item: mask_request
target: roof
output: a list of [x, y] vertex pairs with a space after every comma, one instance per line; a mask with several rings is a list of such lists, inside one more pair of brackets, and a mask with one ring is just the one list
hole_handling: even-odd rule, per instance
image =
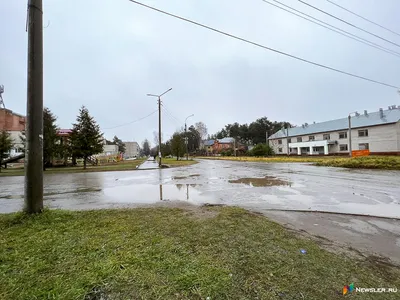
[[[400, 119], [400, 107], [392, 109], [383, 110], [383, 118], [380, 117], [380, 112], [374, 112], [366, 114], [361, 114], [358, 116], [351, 116], [351, 122], [352, 128], [356, 128], [380, 125], [384, 125], [393, 123], [397, 123]], [[288, 137], [312, 134], [323, 132], [328, 132], [333, 131], [344, 130], [348, 129], [348, 117], [329, 121], [319, 123], [309, 124], [306, 126], [301, 126], [288, 129]], [[267, 139], [273, 139], [286, 137], [286, 129], [282, 129], [272, 135]]]
[[204, 146], [212, 146], [214, 144], [214, 140], [208, 140], [204, 141]]
[[60, 135], [68, 135], [72, 133], [72, 130], [70, 129], [59, 129], [61, 130], [57, 130], [57, 134]]
[[225, 143], [234, 143], [234, 138], [228, 137], [225, 138], [216, 140], [219, 141], [217, 142], [222, 144]]

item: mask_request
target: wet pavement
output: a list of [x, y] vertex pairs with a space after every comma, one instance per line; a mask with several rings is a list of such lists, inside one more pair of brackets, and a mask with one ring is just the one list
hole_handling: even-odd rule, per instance
[[[51, 208], [59, 208], [75, 210], [139, 206], [164, 202], [183, 201], [189, 204], [222, 204], [239, 206], [266, 214], [279, 222], [305, 228], [322, 236], [322, 231], [333, 238], [343, 237], [343, 242], [348, 243], [356, 234], [363, 235], [366, 241], [375, 235], [376, 239], [370, 242], [382, 245], [386, 240], [392, 247], [385, 252], [378, 247], [373, 247], [377, 252], [392, 256], [396, 253], [400, 258], [400, 233], [392, 228], [400, 228], [400, 221], [390, 221], [372, 218], [374, 223], [369, 223], [360, 217], [354, 216], [346, 216], [346, 222], [339, 216], [331, 216], [334, 221], [329, 222], [327, 217], [315, 223], [313, 219], [319, 214], [310, 214], [311, 211], [319, 211], [396, 218], [400, 218], [400, 171], [356, 170], [336, 168], [318, 167], [307, 164], [261, 163], [203, 160], [198, 164], [181, 168], [159, 169], [155, 161], [147, 161], [140, 167], [147, 170], [115, 172], [63, 174], [49, 174], [44, 176], [45, 196], [45, 205]], [[8, 213], [21, 210], [23, 203], [23, 177], [0, 177], [0, 213]], [[301, 210], [307, 213], [275, 212], [271, 210]], [[367, 229], [360, 233], [360, 227]]]
[[[141, 166], [148, 170], [113, 172], [62, 174], [49, 174], [44, 176], [45, 205], [70, 209], [100, 208], [120, 204], [151, 204], [161, 200], [184, 200], [194, 204], [219, 204], [236, 205], [248, 208], [290, 210], [321, 211], [400, 218], [400, 171], [351, 170], [336, 168], [317, 167], [305, 164], [282, 164], [250, 163], [206, 160], [195, 165], [179, 168], [159, 169], [155, 161], [147, 161]], [[22, 204], [23, 192], [23, 177], [0, 177], [0, 212], [5, 213], [19, 210]], [[265, 185], [260, 179], [266, 178]], [[252, 185], [251, 178], [255, 178]], [[277, 185], [270, 184], [277, 181]]]
[[153, 158], [149, 158], [149, 159], [142, 163], [142, 164], [137, 168], [141, 170], [150, 169], [158, 169], [159, 167], [157, 161]]

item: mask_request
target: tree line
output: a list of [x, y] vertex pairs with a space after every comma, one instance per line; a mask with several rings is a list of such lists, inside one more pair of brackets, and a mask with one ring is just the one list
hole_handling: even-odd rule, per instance
[[[51, 112], [49, 108], [44, 108], [43, 113], [43, 136], [42, 140], [43, 146], [43, 170], [52, 166], [54, 158], [60, 158], [64, 160], [64, 164], [67, 164], [68, 158], [72, 158], [73, 164], [76, 164], [76, 158], [82, 158], [86, 170], [87, 162], [91, 156], [103, 152], [103, 135], [100, 130], [100, 127], [91, 115], [86, 107], [82, 106], [79, 111], [76, 121], [73, 125], [71, 134], [64, 139], [58, 135], [59, 128], [57, 124], [57, 117]], [[3, 130], [0, 134], [0, 163], [9, 156], [8, 154], [14, 146], [10, 134]], [[23, 131], [20, 137], [23, 147], [23, 151], [25, 152], [26, 137]], [[117, 137], [116, 142], [120, 141]]]
[[[188, 153], [192, 153], [196, 152], [200, 150], [201, 141], [207, 137], [207, 126], [202, 122], [198, 122], [193, 125], [188, 127], [186, 132], [182, 129], [178, 131], [174, 132], [171, 138], [165, 142], [161, 144], [161, 152], [163, 156], [174, 156], [178, 159], [184, 156], [186, 152], [186, 139], [187, 141], [187, 147]], [[146, 139], [142, 144], [142, 155], [149, 156], [157, 156], [159, 151], [158, 140], [157, 141], [158, 133], [155, 133], [154, 136], [155, 136], [154, 141], [156, 146], [152, 148], [150, 142]]]
[[226, 137], [230, 137], [234, 138], [239, 142], [245, 145], [256, 145], [262, 143], [267, 143], [267, 137], [280, 130], [283, 128], [288, 128], [295, 127], [288, 122], [283, 121], [283, 122], [270, 121], [267, 117], [262, 117], [254, 121], [249, 124], [240, 124], [236, 122], [232, 124], [228, 124], [218, 132], [212, 135], [208, 135], [209, 139], [221, 139]]

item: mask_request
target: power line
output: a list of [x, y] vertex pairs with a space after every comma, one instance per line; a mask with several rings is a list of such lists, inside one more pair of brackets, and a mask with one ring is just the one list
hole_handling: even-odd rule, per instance
[[[261, 0], [264, 2], [301, 18], [318, 25], [332, 31], [364, 44], [395, 56], [400, 57], [400, 53], [390, 49], [382, 46], [373, 42], [351, 33], [314, 17], [285, 4], [276, 0], [271, 0], [294, 11], [289, 10], [272, 3], [266, 0]], [[300, 15], [292, 11], [300, 12]], [[311, 18], [309, 19], [303, 16]], [[318, 21], [316, 22], [312, 20]], [[322, 24], [328, 25], [326, 26]]]
[[107, 130], [114, 129], [120, 127], [121, 127], [135, 123], [149, 117], [159, 111], [157, 110], [156, 110], [151, 113], [143, 117], [133, 121], [119, 125], [113, 127], [105, 128], [102, 130]]
[[179, 119], [174, 116], [173, 115], [167, 108], [165, 105], [165, 104], [162, 103], [162, 107], [163, 109], [169, 116], [170, 117], [176, 122], [181, 125], [182, 125], [182, 123]]
[[399, 36], [400, 36], [400, 34], [392, 30], [377, 23], [362, 16], [340, 5], [330, 0], [325, 0], [332, 4], [354, 15], [364, 20], [382, 28], [390, 32]]
[[371, 35], [383, 40], [394, 45], [398, 47], [400, 47], [400, 45], [396, 43], [382, 37], [378, 35], [366, 30], [351, 23], [333, 15], [308, 3], [301, 0], [297, 0], [300, 2], [310, 7], [327, 15], [344, 23], [360, 30]]
[[301, 58], [291, 54], [265, 46], [260, 44], [234, 35], [211, 27], [179, 16], [173, 14], [159, 9], [133, 0], [127, 0], [136, 4], [147, 8], [161, 13], [181, 20], [210, 30], [218, 33], [255, 46], [295, 59], [310, 64], [333, 71], [339, 73], [371, 82], [375, 83], [392, 88], [399, 89], [399, 87], [383, 82], [375, 80], [365, 77], [344, 71], [331, 67], [318, 63], [305, 59]]

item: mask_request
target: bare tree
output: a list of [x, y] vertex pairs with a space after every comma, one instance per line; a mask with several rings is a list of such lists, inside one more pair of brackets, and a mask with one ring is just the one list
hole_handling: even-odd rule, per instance
[[207, 127], [204, 123], [200, 121], [200, 122], [195, 123], [195, 128], [196, 130], [199, 134], [199, 145], [201, 149], [203, 148], [203, 144], [202, 141], [207, 138], [207, 136], [208, 132]]
[[[158, 131], [153, 131], [153, 139], [154, 143], [158, 148], [159, 140], [159, 136]], [[161, 137], [163, 143], [164, 139], [163, 137], [164, 137], [163, 133], [162, 132]]]

